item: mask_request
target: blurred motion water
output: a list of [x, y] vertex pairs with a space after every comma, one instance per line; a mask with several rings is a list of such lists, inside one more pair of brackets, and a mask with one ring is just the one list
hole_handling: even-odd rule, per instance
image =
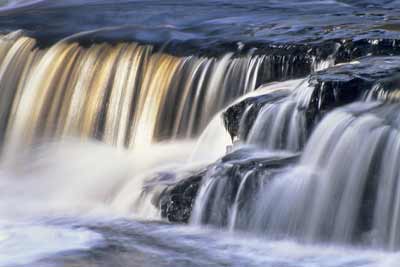
[[[398, 61], [385, 58], [361, 64], [362, 59], [383, 56], [391, 57], [400, 54], [400, 1], [380, 0], [247, 0], [243, 1], [215, 0], [0, 0], [0, 267], [82, 267], [178, 266], [355, 267], [394, 267], [399, 265], [400, 181], [396, 161], [399, 156], [398, 127]], [[161, 199], [166, 190], [193, 176], [199, 175], [198, 192], [191, 203], [193, 225], [175, 225], [167, 222], [162, 213]], [[270, 161], [288, 159], [287, 165], [269, 168]], [[179, 204], [179, 199], [172, 196], [170, 202]], [[395, 81], [386, 79], [389, 74], [395, 76]]]

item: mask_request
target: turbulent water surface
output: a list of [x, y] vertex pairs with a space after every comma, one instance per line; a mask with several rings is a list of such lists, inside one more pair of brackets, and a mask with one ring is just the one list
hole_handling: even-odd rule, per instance
[[397, 164], [400, 158], [399, 54], [400, 2], [385, 0], [249, 0], [245, 1], [201, 0], [184, 1], [170, 0], [3, 0], [0, 6], [0, 267], [200, 266], [331, 267], [383, 267], [400, 266], [400, 172]]

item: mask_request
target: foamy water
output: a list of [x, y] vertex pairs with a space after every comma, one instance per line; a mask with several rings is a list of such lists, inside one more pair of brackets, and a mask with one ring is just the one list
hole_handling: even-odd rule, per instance
[[82, 228], [78, 228], [55, 226], [37, 224], [21, 223], [8, 223], [2, 222], [0, 225], [0, 266], [7, 267], [29, 264], [33, 262], [61, 252], [76, 250], [87, 250], [97, 243], [101, 241], [101, 235]]

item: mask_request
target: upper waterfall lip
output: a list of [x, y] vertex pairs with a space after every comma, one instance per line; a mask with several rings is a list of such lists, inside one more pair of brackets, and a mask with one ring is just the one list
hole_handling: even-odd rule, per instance
[[21, 29], [26, 30], [41, 39], [53, 42], [81, 32], [92, 31], [104, 28], [112, 28], [112, 31], [98, 31], [91, 39], [108, 40], [125, 40], [158, 43], [169, 41], [186, 42], [198, 46], [213, 46], [217, 43], [254, 42], [283, 43], [309, 43], [327, 40], [348, 38], [369, 39], [398, 39], [398, 31], [396, 25], [400, 25], [398, 4], [389, 1], [379, 2], [371, 0], [360, 3], [354, 0], [338, 1], [300, 1], [296, 0], [284, 1], [269, 0], [265, 1], [253, 0], [231, 2], [226, 0], [208, 1], [195, 0], [190, 2], [171, 0], [164, 1], [158, 0], [139, 1], [135, 0], [89, 0], [85, 1], [71, 0], [50, 1], [46, 0], [33, 0], [27, 1], [15, 0], [0, 8], [0, 31], [10, 31]]

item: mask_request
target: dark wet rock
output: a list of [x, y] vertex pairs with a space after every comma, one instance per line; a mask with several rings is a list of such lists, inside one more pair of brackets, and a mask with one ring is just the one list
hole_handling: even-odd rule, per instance
[[390, 57], [366, 57], [358, 59], [350, 63], [342, 64], [338, 65], [316, 73], [312, 75], [310, 80], [315, 80], [319, 83], [338, 83], [338, 85], [347, 83], [357, 79], [361, 80], [367, 83], [372, 83], [385, 78], [391, 77], [396, 74], [400, 72], [400, 57], [396, 56]]
[[[345, 105], [352, 102], [365, 99], [369, 94], [372, 99], [380, 98], [384, 100], [391, 99], [398, 99], [396, 92], [398, 91], [400, 83], [400, 56], [392, 56], [390, 57], [364, 57], [350, 63], [342, 64], [311, 74], [308, 79], [308, 83], [313, 89], [310, 101], [306, 107], [298, 107], [304, 109], [307, 119], [308, 133], [316, 125], [326, 113], [337, 107]], [[263, 95], [248, 98], [231, 106], [225, 111], [223, 115], [225, 126], [233, 139], [238, 138], [242, 140], [246, 140], [247, 134], [251, 128], [262, 106], [276, 100], [285, 98], [284, 94], [277, 96], [273, 94], [267, 93]], [[246, 121], [243, 121], [243, 116], [246, 111]], [[239, 132], [240, 124], [242, 124], [242, 128]]]
[[[217, 200], [219, 207], [226, 207], [226, 212], [228, 203], [232, 204], [239, 186], [241, 180], [246, 174], [250, 172], [252, 177], [248, 182], [256, 182], [253, 186], [257, 186], [259, 179], [266, 180], [279, 170], [293, 163], [297, 160], [297, 155], [270, 156], [261, 152], [257, 153], [252, 149], [241, 149], [227, 155], [216, 163], [207, 167], [204, 170], [188, 176], [173, 184], [168, 185], [161, 193], [154, 203], [160, 208], [162, 217], [171, 222], [178, 223], [187, 223], [190, 219], [193, 207], [203, 179], [218, 179], [217, 184], [221, 183], [224, 187], [224, 191], [219, 194], [211, 195], [210, 204]], [[227, 223], [225, 221], [215, 220], [212, 214], [205, 213], [205, 222], [210, 223], [214, 221], [216, 225]], [[251, 190], [248, 188], [255, 188], [250, 186], [245, 190]], [[212, 208], [210, 205], [210, 212], [212, 212]]]
[[180, 181], [175, 184], [169, 186], [162, 191], [158, 199], [158, 205], [161, 210], [161, 216], [171, 222], [182, 223], [186, 223], [189, 221], [191, 213], [198, 191], [203, 176], [205, 172], [200, 172], [187, 177]]
[[[210, 167], [208, 171], [205, 179], [212, 181], [212, 185], [209, 190], [209, 194], [204, 203], [201, 220], [202, 224], [209, 224], [220, 227], [224, 227], [228, 225], [228, 220], [232, 207], [236, 200], [240, 210], [245, 211], [250, 211], [255, 201], [257, 201], [257, 193], [261, 187], [266, 186], [269, 182], [286, 168], [297, 161], [298, 156], [295, 154], [276, 154], [272, 155], [262, 151], [255, 151], [252, 149], [240, 149], [222, 158], [220, 162]], [[242, 226], [236, 225], [240, 228]]]
[[365, 39], [361, 39], [349, 40], [337, 40], [337, 49], [334, 56], [336, 63], [341, 63], [348, 62], [357, 58], [368, 56], [387, 56], [400, 55], [400, 40], [394, 39]]
[[[287, 96], [289, 92], [278, 92], [273, 94], [266, 94], [258, 96], [246, 98], [239, 102], [228, 107], [223, 113], [223, 119], [225, 127], [228, 131], [233, 141], [237, 137], [241, 139], [246, 139], [249, 130], [253, 124], [256, 118], [259, 111], [265, 104], [277, 101]], [[239, 136], [240, 124], [243, 123], [243, 129], [248, 129], [240, 134], [243, 136]], [[243, 116], [246, 111], [247, 115], [244, 122], [242, 120]]]
[[150, 194], [152, 195], [151, 202], [154, 206], [160, 209], [162, 218], [164, 218], [171, 222], [180, 223], [187, 223], [190, 217], [191, 212], [202, 178], [206, 171], [206, 166], [199, 170], [195, 169], [190, 171], [182, 171], [177, 172], [173, 171], [164, 171], [153, 174], [150, 178], [148, 178], [143, 187], [142, 194], [143, 198]]
[[311, 102], [308, 108], [309, 119], [314, 124], [320, 120], [322, 116], [334, 108], [359, 100], [364, 99], [368, 92], [372, 89], [374, 85], [388, 79], [392, 80], [397, 78], [400, 73], [400, 57], [394, 56], [392, 57], [366, 57], [359, 59], [353, 63], [345, 64], [333, 67], [316, 73], [310, 76], [309, 82], [314, 88]]

